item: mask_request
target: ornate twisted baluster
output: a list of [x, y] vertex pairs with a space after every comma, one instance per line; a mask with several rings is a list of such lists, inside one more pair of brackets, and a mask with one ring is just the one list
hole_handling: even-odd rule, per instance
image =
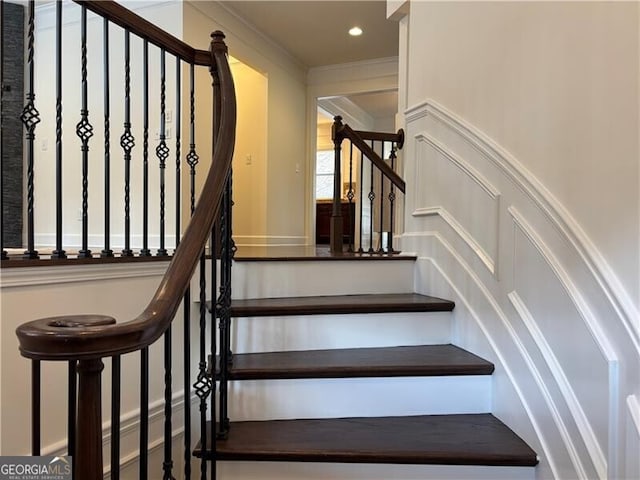
[[129, 30], [125, 30], [125, 91], [124, 132], [120, 139], [120, 145], [123, 149], [124, 153], [125, 171], [124, 179], [125, 183], [124, 188], [125, 213], [124, 224], [124, 248], [121, 255], [125, 257], [133, 256], [133, 252], [130, 243], [130, 174], [131, 166], [131, 152], [135, 145], [135, 140], [131, 132], [130, 113], [130, 84], [131, 80], [130, 73], [130, 34]]
[[[34, 79], [35, 74], [34, 55], [35, 0], [30, 0], [28, 14], [28, 45], [27, 49], [28, 87], [26, 97], [26, 102], [20, 117], [26, 131], [27, 161], [27, 248], [23, 255], [24, 259], [36, 259], [40, 257], [35, 249], [34, 234], [34, 154], [35, 127], [41, 121], [39, 113], [35, 106]], [[3, 257], [7, 254], [3, 250]]]
[[104, 106], [104, 180], [104, 247], [100, 255], [102, 257], [113, 257], [113, 252], [110, 241], [110, 146], [110, 93], [109, 70], [109, 21], [105, 18], [103, 21], [103, 52], [104, 74], [103, 80], [104, 84], [104, 98], [103, 102]]
[[148, 41], [143, 41], [143, 240], [143, 244], [140, 252], [140, 256], [151, 256], [151, 252], [149, 248], [148, 239], [149, 235], [148, 231], [149, 223], [149, 209], [148, 205], [149, 197], [149, 177], [148, 168], [149, 146], [149, 78], [148, 71], [149, 67], [148, 52]]
[[159, 159], [160, 179], [160, 246], [157, 252], [157, 256], [167, 256], [168, 253], [165, 247], [165, 177], [166, 161], [169, 156], [170, 151], [166, 143], [166, 120], [165, 116], [166, 104], [166, 85], [165, 62], [165, 50], [161, 48], [160, 65], [161, 72], [160, 93], [160, 128], [159, 143], [156, 148], [156, 155]]
[[[391, 183], [390, 191], [388, 197], [390, 204], [390, 224], [388, 242], [387, 253], [397, 253], [393, 247], [393, 243], [394, 221], [395, 213], [394, 206], [396, 198], [395, 189], [393, 182]], [[391, 167], [395, 172], [395, 164], [397, 147], [394, 141], [392, 145], [392, 149], [390, 155]]]
[[88, 247], [88, 165], [89, 141], [93, 134], [93, 126], [89, 123], [88, 100], [87, 63], [87, 11], [85, 6], [82, 6], [81, 13], [81, 82], [82, 97], [81, 119], [76, 126], [76, 133], [81, 141], [82, 163], [82, 247], [78, 254], [78, 258], [90, 258], [93, 256]]
[[62, 2], [56, 2], [56, 182], [56, 248], [52, 253], [51, 258], [58, 259], [63, 259], [67, 257], [66, 253], [62, 247], [63, 241], [62, 233], [63, 215], [62, 174], [62, 163], [63, 159], [62, 142], [62, 36]]

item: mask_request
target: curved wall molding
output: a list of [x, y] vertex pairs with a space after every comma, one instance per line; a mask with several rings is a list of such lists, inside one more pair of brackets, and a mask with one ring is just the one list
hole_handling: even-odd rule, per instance
[[637, 350], [640, 354], [640, 314], [623, 285], [601, 254], [577, 222], [558, 200], [516, 159], [492, 140], [433, 100], [429, 100], [405, 110], [405, 118], [407, 125], [428, 116], [453, 132], [488, 159], [532, 200], [580, 255], [618, 313], [635, 344]]
[[588, 478], [609, 479], [628, 478], [629, 469], [640, 447], [640, 435], [630, 434], [627, 419], [636, 411], [623, 401], [640, 389], [636, 368], [640, 361], [640, 332], [637, 309], [604, 258], [565, 208], [513, 157], [487, 137], [431, 100], [406, 111], [407, 144], [404, 155], [405, 177], [413, 179], [412, 191], [406, 196], [405, 231], [401, 239], [402, 251], [417, 253], [419, 260], [415, 279], [416, 291], [453, 298], [462, 307], [456, 315], [457, 343], [495, 360], [505, 374], [495, 377], [494, 410], [535, 447], [541, 455], [540, 478]]

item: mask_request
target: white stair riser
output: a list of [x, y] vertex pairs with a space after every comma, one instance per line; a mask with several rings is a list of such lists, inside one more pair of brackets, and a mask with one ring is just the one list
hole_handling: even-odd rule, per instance
[[454, 466], [438, 465], [400, 465], [305, 463], [279, 462], [218, 462], [218, 479], [223, 480], [377, 480], [535, 480], [535, 467]]
[[252, 298], [272, 298], [277, 297], [393, 293], [413, 293], [413, 275], [414, 261], [391, 261], [353, 261], [249, 262], [235, 262], [233, 268], [232, 296], [237, 299]]
[[413, 377], [281, 380], [239, 381], [230, 383], [230, 417], [232, 421], [282, 419], [391, 416], [490, 412], [491, 407], [491, 376], [450, 376], [446, 377]]
[[313, 315], [305, 316], [238, 318], [232, 320], [232, 350], [237, 353], [344, 348], [379, 347], [410, 345], [445, 344], [451, 343], [452, 335], [450, 312], [414, 312], [409, 313], [360, 314], [340, 315]]

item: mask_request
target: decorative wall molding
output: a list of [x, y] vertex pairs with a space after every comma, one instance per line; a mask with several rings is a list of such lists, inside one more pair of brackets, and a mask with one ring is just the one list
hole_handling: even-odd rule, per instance
[[[538, 327], [537, 323], [516, 291], [512, 291], [508, 295], [509, 299], [545, 360], [558, 386], [578, 428], [594, 463], [600, 479], [607, 479], [607, 461], [603, 451], [570, 384], [555, 355]], [[567, 445], [572, 445], [573, 441], [568, 432], [563, 420], [554, 404], [553, 400], [539, 373], [536, 376], [540, 388], [544, 391], [551, 410], [554, 414], [554, 420], [559, 427]], [[571, 460], [580, 474], [580, 478], [588, 478], [581, 460], [575, 448], [569, 448]], [[610, 388], [609, 394], [615, 398], [617, 394], [616, 390]], [[537, 370], [528, 354], [527, 356], [532, 368]]]
[[233, 235], [233, 238], [237, 246], [300, 246], [308, 244], [305, 236], [274, 236], [252, 235]]
[[438, 216], [448, 224], [456, 233], [459, 237], [463, 239], [474, 252], [490, 272], [495, 276], [497, 276], [497, 270], [494, 260], [475, 240], [473, 236], [442, 206], [437, 206], [433, 207], [418, 208], [413, 211], [412, 216], [416, 217], [431, 216]]
[[92, 264], [48, 267], [31, 267], [9, 268], [3, 269], [0, 279], [0, 289], [15, 287], [68, 283], [111, 280], [116, 279], [163, 276], [169, 263], [165, 261], [148, 262], [113, 264], [104, 264], [100, 263]]
[[[140, 429], [140, 409], [134, 409], [122, 415], [120, 433], [121, 438], [127, 436], [137, 436]], [[160, 424], [164, 421], [164, 399], [158, 399], [149, 404], [149, 431], [152, 432], [151, 425]], [[42, 455], [61, 456], [67, 454], [67, 440], [64, 439], [42, 448]], [[172, 394], [172, 410], [174, 418], [184, 414], [184, 390]], [[138, 462], [140, 454], [136, 444], [136, 448], [132, 451], [122, 453], [120, 461], [120, 469], [122, 470]], [[111, 443], [111, 421], [103, 422], [102, 428], [103, 450], [109, 451]], [[162, 434], [149, 440], [148, 449], [150, 455], [164, 445], [164, 440]], [[172, 429], [172, 439], [180, 438], [184, 433], [184, 426]], [[104, 475], [105, 480], [111, 478], [111, 467], [105, 460]], [[199, 400], [195, 393], [191, 391], [190, 400], [192, 407], [197, 406]], [[182, 458], [181, 454], [176, 456]]]
[[408, 125], [422, 118], [429, 117], [460, 136], [472, 147], [490, 161], [518, 188], [531, 200], [553, 226], [578, 253], [615, 310], [633, 341], [636, 350], [640, 355], [640, 323], [636, 320], [640, 317], [640, 313], [622, 283], [581, 227], [559, 201], [511, 154], [499, 146], [492, 140], [433, 100], [428, 100], [405, 110], [405, 117]]

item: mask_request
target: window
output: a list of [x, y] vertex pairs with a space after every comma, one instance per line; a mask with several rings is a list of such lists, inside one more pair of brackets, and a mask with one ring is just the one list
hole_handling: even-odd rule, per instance
[[334, 168], [334, 154], [333, 150], [324, 150], [322, 151], [317, 151], [316, 158], [316, 199], [333, 199]]

